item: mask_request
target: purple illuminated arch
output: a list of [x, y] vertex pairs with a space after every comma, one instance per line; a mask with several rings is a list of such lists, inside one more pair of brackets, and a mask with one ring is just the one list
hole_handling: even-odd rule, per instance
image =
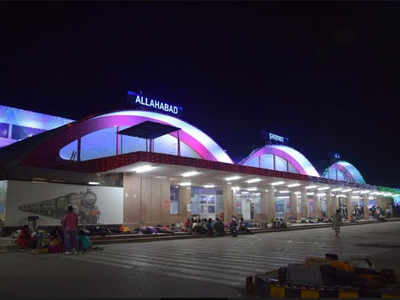
[[325, 170], [322, 177], [329, 178], [329, 169], [336, 169], [340, 171], [346, 175], [352, 182], [364, 184], [366, 183], [363, 177], [356, 167], [350, 163], [346, 161], [338, 161]]
[[267, 145], [255, 151], [246, 158], [239, 164], [246, 165], [250, 161], [255, 158], [264, 155], [268, 154], [272, 154], [282, 158], [288, 161], [296, 170], [299, 174], [318, 177], [320, 176], [319, 174], [309, 161], [308, 161], [306, 157], [296, 150], [290, 147], [282, 145]]
[[[45, 164], [46, 161], [55, 161], [59, 160], [59, 152], [63, 147], [76, 140], [86, 135], [102, 129], [118, 126], [132, 126], [147, 121], [151, 121], [174, 126], [181, 129], [179, 135], [181, 141], [187, 145], [199, 155], [203, 159], [228, 163], [232, 163], [231, 159], [221, 147], [207, 135], [193, 126], [185, 122], [174, 117], [153, 112], [141, 111], [121, 111], [87, 118], [81, 121], [70, 123], [53, 136], [46, 142], [40, 145], [30, 156], [28, 160], [33, 160], [40, 161]], [[170, 134], [176, 137], [176, 133]]]

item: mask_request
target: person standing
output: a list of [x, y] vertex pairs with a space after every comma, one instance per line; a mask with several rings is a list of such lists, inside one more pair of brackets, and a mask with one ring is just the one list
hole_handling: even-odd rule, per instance
[[342, 222], [342, 219], [339, 208], [336, 212], [336, 214], [333, 219], [333, 225], [332, 229], [336, 230], [335, 231], [336, 237], [339, 238], [340, 231], [340, 227]]
[[78, 250], [78, 238], [77, 234], [78, 224], [78, 216], [74, 211], [73, 206], [69, 205], [71, 206], [68, 206], [68, 211], [66, 215], [64, 217], [62, 221], [64, 232], [65, 254], [67, 255], [71, 254], [71, 250], [75, 254]]

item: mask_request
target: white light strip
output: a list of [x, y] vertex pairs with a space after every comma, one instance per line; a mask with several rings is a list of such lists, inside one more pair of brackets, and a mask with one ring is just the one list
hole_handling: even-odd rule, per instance
[[370, 200], [374, 200], [374, 197], [373, 196], [369, 196], [368, 199]]
[[367, 194], [371, 192], [367, 190], [364, 190], [363, 192], [362, 190], [360, 194]]
[[256, 191], [259, 189], [256, 187], [251, 187], [246, 189], [248, 190], [246, 191]]
[[293, 194], [300, 195], [301, 195], [301, 192], [299, 191], [298, 191]]
[[290, 191], [288, 190], [282, 190], [277, 192], [281, 193], [290, 193]]
[[315, 185], [308, 185], [310, 186], [306, 186], [305, 189], [309, 190], [307, 189], [313, 189], [318, 187]]
[[296, 183], [292, 184], [287, 185], [287, 187], [292, 188], [293, 187], [297, 187], [301, 185], [302, 184]]
[[178, 184], [181, 186], [191, 186], [191, 182], [182, 182]]
[[313, 195], [314, 195], [314, 192], [308, 192], [307, 194], [308, 196]]
[[336, 189], [332, 189], [331, 192], [341, 191], [343, 189], [341, 188], [334, 188]]
[[355, 199], [359, 199], [361, 197], [357, 195], [353, 195], [352, 198]]
[[359, 191], [354, 191], [351, 193], [355, 194], [359, 194], [361, 192]]
[[182, 173], [181, 176], [184, 177], [190, 177], [195, 176], [201, 174], [200, 172], [196, 171], [190, 171], [188, 172]]
[[279, 199], [288, 199], [291, 197], [287, 196], [279, 196], [275, 198]]
[[89, 185], [98, 185], [101, 183], [97, 182], [88, 182]]
[[253, 179], [247, 180], [246, 182], [250, 184], [250, 183], [254, 183], [262, 181], [263, 180], [259, 178], [255, 178]]
[[326, 193], [319, 193], [316, 195], [321, 197], [323, 196], [326, 196]]
[[281, 185], [285, 183], [284, 181], [277, 181], [279, 182], [275, 182], [271, 183], [272, 186], [276, 186]]
[[230, 181], [237, 180], [243, 177], [239, 176], [232, 176], [230, 177], [225, 178], [226, 181]]
[[352, 191], [352, 189], [351, 189], [346, 189], [341, 192], [345, 192], [343, 193], [348, 192]]
[[339, 194], [339, 195], [336, 196], [339, 197], [347, 198], [347, 196], [343, 194]]
[[208, 185], [203, 185], [204, 188], [215, 188], [215, 185], [211, 184], [206, 184]]
[[156, 168], [157, 167], [154, 167], [150, 165], [144, 165], [133, 169], [131, 170], [137, 173], [142, 173], [150, 171]]
[[331, 188], [329, 187], [322, 187], [317, 189], [320, 191], [326, 190]]
[[232, 190], [235, 191], [239, 191], [240, 189], [240, 187], [239, 186], [236, 186], [232, 187]]

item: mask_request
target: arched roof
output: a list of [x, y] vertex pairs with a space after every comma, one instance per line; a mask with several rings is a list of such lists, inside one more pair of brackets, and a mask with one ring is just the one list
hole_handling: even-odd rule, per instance
[[301, 174], [311, 176], [319, 177], [320, 175], [307, 158], [302, 154], [293, 148], [283, 145], [267, 145], [263, 147], [252, 152], [247, 158], [243, 160], [240, 164], [244, 165], [253, 158], [261, 156], [267, 154], [273, 154], [283, 158], [293, 165], [296, 170]]
[[[171, 116], [153, 112], [134, 110], [128, 110], [109, 113], [96, 116], [92, 116], [82, 120], [68, 124], [63, 127], [58, 128], [57, 133], [46, 140], [35, 149], [26, 159], [30, 161], [35, 161], [43, 163], [45, 165], [51, 162], [59, 160], [59, 152], [61, 148], [78, 139], [93, 132], [103, 129], [119, 126], [132, 126], [147, 121], [151, 121], [171, 125], [181, 129], [179, 134], [180, 140], [192, 149], [203, 159], [227, 163], [232, 163], [231, 159], [219, 145], [207, 135], [195, 127], [181, 120]], [[170, 135], [176, 136], [176, 132]]]
[[332, 169], [337, 169], [344, 173], [345, 174], [355, 182], [358, 183], [364, 184], [366, 183], [363, 177], [356, 167], [350, 163], [346, 161], [338, 161], [333, 164], [324, 171], [323, 176], [327, 178], [328, 176], [329, 169], [334, 168]]

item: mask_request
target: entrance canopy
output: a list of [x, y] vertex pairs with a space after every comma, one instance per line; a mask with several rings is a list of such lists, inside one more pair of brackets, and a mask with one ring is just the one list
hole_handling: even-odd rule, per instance
[[119, 134], [124, 135], [135, 137], [150, 139], [154, 139], [173, 132], [180, 130], [181, 129], [170, 125], [149, 121], [146, 121], [130, 127], [123, 130], [119, 131]]

